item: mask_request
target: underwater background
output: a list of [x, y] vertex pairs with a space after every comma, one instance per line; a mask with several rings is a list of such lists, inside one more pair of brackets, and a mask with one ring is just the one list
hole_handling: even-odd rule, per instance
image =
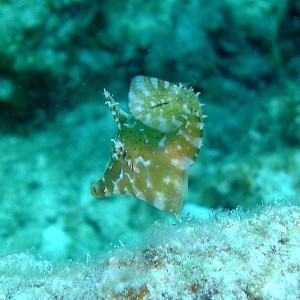
[[[300, 209], [300, 1], [295, 0], [197, 0], [170, 0], [158, 1], [124, 0], [104, 1], [76, 0], [0, 0], [0, 286], [0, 299], [82, 299], [296, 299], [300, 289]], [[204, 140], [198, 159], [189, 171], [189, 187], [180, 223], [173, 217], [129, 196], [115, 196], [104, 200], [91, 197], [90, 187], [103, 173], [109, 160], [112, 142], [117, 130], [103, 96], [103, 89], [107, 89], [127, 112], [129, 81], [136, 75], [151, 76], [192, 87], [197, 92], [205, 115]], [[274, 265], [260, 269], [258, 262], [234, 277], [229, 271], [243, 265], [243, 256], [229, 251], [256, 248], [255, 260], [266, 261], [265, 254], [279, 255], [283, 261], [271, 258]], [[231, 250], [226, 249], [222, 227], [235, 228], [229, 233]], [[208, 256], [211, 260], [205, 264], [215, 266], [217, 270], [197, 269]], [[270, 237], [271, 243], [263, 249], [253, 246], [253, 242], [266, 243]], [[253, 231], [257, 222], [260, 240]], [[146, 285], [154, 278], [160, 285]], [[219, 261], [212, 253], [224, 253]], [[83, 285], [74, 289], [76, 279]], [[122, 275], [112, 276], [124, 267]], [[142, 271], [138, 279], [131, 274]], [[202, 258], [194, 256], [197, 248]], [[272, 279], [265, 279], [270, 269]], [[198, 247], [205, 245], [209, 247], [200, 251]], [[179, 273], [171, 273], [175, 265]], [[225, 262], [233, 263], [226, 270]], [[164, 277], [158, 271], [170, 274]], [[284, 246], [284, 254], [278, 252]], [[178, 282], [176, 288], [170, 282]], [[263, 287], [262, 280], [268, 280]]]

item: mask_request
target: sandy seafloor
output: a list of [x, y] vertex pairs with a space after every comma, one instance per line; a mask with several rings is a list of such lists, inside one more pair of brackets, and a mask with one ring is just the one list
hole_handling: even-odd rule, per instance
[[[300, 71], [300, 8], [297, 1], [210, 1], [166, 1], [160, 4], [153, 2], [142, 5], [142, 1], [101, 1], [95, 4], [88, 1], [0, 1], [0, 27], [6, 29], [0, 32], [0, 289], [0, 299], [289, 299], [298, 299], [300, 287], [300, 210]], [[103, 173], [110, 157], [111, 145], [117, 131], [103, 97], [103, 88], [107, 89], [128, 113], [127, 95], [131, 78], [139, 73], [189, 85], [201, 92], [199, 99], [206, 114], [203, 145], [197, 161], [189, 170], [189, 188], [180, 221], [139, 200], [126, 196], [97, 200], [90, 195], [90, 187]]]

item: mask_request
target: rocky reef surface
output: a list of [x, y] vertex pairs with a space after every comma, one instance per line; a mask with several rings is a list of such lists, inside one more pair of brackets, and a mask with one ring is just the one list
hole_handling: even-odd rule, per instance
[[286, 299], [297, 299], [299, 294], [300, 250], [299, 241], [300, 231], [300, 208], [293, 206], [275, 206], [264, 207], [251, 214], [236, 210], [229, 214], [218, 211], [207, 221], [185, 220], [180, 223], [167, 224], [158, 222], [150, 228], [147, 234], [152, 236], [130, 247], [121, 243], [100, 259], [87, 256], [85, 262], [69, 262], [67, 266], [58, 266], [48, 261], [36, 259], [28, 254], [16, 254], [0, 258], [0, 267], [2, 271], [0, 285], [0, 298], [5, 299], [132, 299], [267, 299], [273, 300]]

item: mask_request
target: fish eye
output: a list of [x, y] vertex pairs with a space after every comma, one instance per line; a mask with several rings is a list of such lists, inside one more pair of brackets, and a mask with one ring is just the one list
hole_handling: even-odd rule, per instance
[[126, 149], [124, 143], [118, 140], [115, 140], [113, 145], [112, 148], [111, 155], [113, 160], [118, 161], [126, 158]]

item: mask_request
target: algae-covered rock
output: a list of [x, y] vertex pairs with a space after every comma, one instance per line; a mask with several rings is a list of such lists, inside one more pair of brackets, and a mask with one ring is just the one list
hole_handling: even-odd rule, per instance
[[246, 214], [241, 211], [236, 211], [231, 214], [219, 214], [216, 210], [209, 221], [194, 221], [188, 220], [175, 224], [166, 224], [158, 222], [145, 234], [144, 241], [129, 247], [123, 244], [118, 250], [113, 251], [101, 258], [91, 258], [88, 254], [84, 263], [69, 263], [59, 267], [52, 263], [35, 259], [31, 256], [23, 254], [1, 257], [0, 262], [1, 274], [0, 297], [16, 299], [124, 299], [190, 299], [268, 299], [272, 300], [287, 299], [297, 299], [300, 267], [299, 225], [300, 211], [298, 206], [266, 206], [255, 214]]

